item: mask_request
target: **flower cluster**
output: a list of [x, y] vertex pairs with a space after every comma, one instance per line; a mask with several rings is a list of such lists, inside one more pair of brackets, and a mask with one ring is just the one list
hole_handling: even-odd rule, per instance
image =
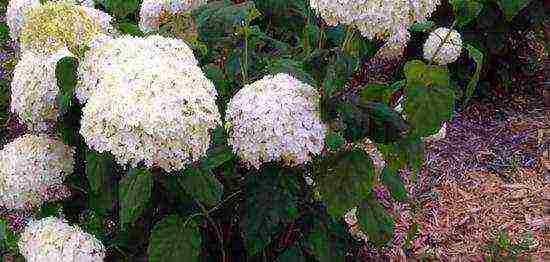
[[0, 152], [0, 206], [10, 209], [30, 209], [38, 206], [44, 202], [56, 199], [57, 196], [50, 194], [63, 186], [63, 181], [66, 176], [72, 173], [73, 169], [73, 154], [72, 149], [61, 142], [43, 135], [23, 135], [5, 146]]
[[81, 102], [86, 102], [83, 112], [80, 132], [89, 146], [100, 152], [109, 151], [114, 155], [118, 163], [136, 165], [142, 161], [147, 167], [158, 166], [168, 171], [182, 169], [185, 165], [197, 160], [205, 155], [210, 143], [210, 131], [222, 122], [215, 100], [217, 93], [213, 84], [203, 73], [190, 48], [183, 41], [154, 35], [144, 38], [139, 38], [128, 36], [110, 40], [89, 50], [79, 68], [80, 81], [77, 86], [76, 94]]
[[106, 254], [104, 245], [92, 235], [83, 231], [77, 226], [71, 226], [65, 220], [53, 217], [49, 217], [39, 220], [31, 220], [22, 234], [18, 244], [21, 253], [28, 262], [88, 262], [103, 261]]
[[257, 168], [264, 162], [283, 160], [291, 165], [306, 163], [310, 158], [310, 154], [319, 154], [323, 148], [326, 131], [325, 125], [321, 122], [318, 108], [319, 94], [313, 87], [298, 80], [287, 74], [267, 75], [262, 79], [244, 87], [232, 98], [228, 106], [226, 118], [226, 126], [229, 135], [228, 142], [233, 147], [233, 151], [241, 157], [244, 162]]
[[441, 0], [337, 0], [310, 0], [310, 5], [329, 25], [334, 26], [340, 24], [351, 26], [359, 30], [363, 36], [369, 39], [387, 39], [387, 45], [399, 49], [407, 43], [410, 37], [408, 29], [413, 23], [425, 21], [435, 11]]
[[424, 57], [426, 60], [433, 61], [440, 65], [446, 65], [453, 62], [457, 60], [461, 53], [462, 49], [462, 41], [461, 36], [456, 30], [452, 30], [447, 28], [442, 27], [436, 29], [430, 34], [423, 47]]
[[33, 7], [41, 5], [39, 0], [10, 0], [6, 12], [6, 22], [10, 30], [10, 37], [14, 40], [18, 39], [22, 28], [25, 23], [26, 16], [25, 13]]
[[61, 49], [56, 54], [50, 55], [39, 54], [31, 51], [27, 51], [23, 53], [19, 61], [15, 67], [11, 84], [11, 111], [17, 114], [27, 125], [30, 129], [38, 131], [45, 131], [48, 127], [47, 123], [52, 123], [57, 120], [58, 112], [56, 101], [59, 90], [56, 79], [56, 65], [59, 59], [68, 56], [75, 56], [65, 49]]
[[148, 32], [153, 31], [158, 29], [160, 25], [167, 16], [172, 15], [179, 13], [191, 11], [207, 3], [207, 0], [144, 0], [141, 5], [139, 27], [144, 32]]
[[83, 45], [85, 45], [98, 35], [103, 34], [110, 34], [113, 30], [111, 26], [111, 17], [107, 14], [103, 12], [89, 7], [77, 5], [70, 2], [60, 1], [62, 2], [50, 2], [40, 5], [34, 5], [23, 12], [23, 24], [18, 24], [13, 29], [21, 28], [19, 39], [22, 50], [32, 50], [36, 52], [51, 54], [63, 48], [67, 48], [74, 53]]

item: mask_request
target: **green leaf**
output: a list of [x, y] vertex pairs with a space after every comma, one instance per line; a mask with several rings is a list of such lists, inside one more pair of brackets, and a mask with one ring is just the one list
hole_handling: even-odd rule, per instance
[[190, 195], [197, 200], [207, 205], [212, 206], [219, 202], [223, 194], [223, 186], [214, 176], [204, 172], [199, 169], [195, 168], [189, 168], [184, 171], [182, 175], [178, 176], [178, 182], [181, 187]]
[[350, 141], [355, 142], [361, 140], [366, 137], [368, 137], [379, 143], [389, 143], [397, 140], [403, 136], [408, 130], [408, 125], [400, 114], [386, 104], [375, 102], [349, 101], [350, 102], [340, 101], [331, 101], [329, 105], [337, 107], [329, 110], [333, 116], [334, 114], [342, 120], [344, 129], [344, 137]]
[[453, 7], [453, 10], [455, 14], [457, 25], [459, 28], [466, 25], [477, 18], [483, 8], [483, 6], [479, 1], [475, 0], [452, 0], [451, 3]]
[[411, 124], [413, 136], [424, 137], [434, 134], [439, 130], [443, 122], [451, 119], [454, 107], [455, 95], [454, 91], [450, 87], [450, 80], [448, 70], [440, 66], [429, 66], [418, 60], [414, 60], [409, 62], [405, 65], [404, 70], [407, 82], [406, 95], [404, 106], [404, 112], [407, 117], [407, 121]]
[[361, 98], [363, 102], [379, 102], [387, 104], [389, 104], [392, 95], [395, 90], [391, 87], [381, 84], [369, 84], [361, 90], [360, 95]]
[[346, 141], [340, 132], [329, 131], [326, 137], [326, 139], [325, 143], [328, 148], [335, 151], [339, 149], [342, 145], [344, 145]]
[[108, 157], [103, 154], [99, 154], [93, 151], [89, 150], [86, 153], [86, 173], [92, 192], [98, 193], [102, 191], [103, 186], [109, 182], [109, 175], [112, 170], [112, 163]]
[[425, 151], [424, 144], [420, 137], [409, 136], [393, 144], [388, 145], [378, 144], [380, 150], [384, 156], [385, 159], [392, 168], [400, 169], [401, 168], [410, 168], [415, 171], [419, 171], [424, 161]]
[[370, 242], [374, 243], [377, 247], [381, 247], [388, 243], [392, 239], [395, 225], [393, 218], [389, 215], [381, 204], [372, 196], [367, 198], [366, 202], [358, 208], [357, 214], [359, 223], [361, 227], [367, 234]]
[[140, 36], [140, 37], [144, 36], [144, 33], [140, 31], [139, 27], [135, 24], [130, 22], [122, 22], [118, 24], [118, 28], [120, 32], [134, 36]]
[[407, 121], [411, 124], [413, 136], [422, 137], [426, 137], [438, 132], [443, 122], [451, 119], [453, 113], [455, 97], [454, 91], [447, 87], [443, 87], [435, 86], [430, 88], [420, 85], [416, 85], [407, 89], [406, 98], [404, 105], [404, 112], [407, 117]]
[[198, 28], [199, 36], [200, 41], [213, 43], [216, 42], [223, 42], [229, 40], [234, 35], [239, 33], [239, 29], [244, 25], [249, 23], [260, 15], [259, 11], [255, 8], [254, 2], [249, 1], [239, 4], [234, 4], [229, 1], [216, 1], [203, 6], [196, 11], [196, 20]]
[[325, 160], [321, 164], [318, 185], [321, 196], [327, 203], [327, 207], [328, 213], [336, 219], [341, 217], [350, 209], [360, 204], [363, 199], [369, 194], [374, 182], [374, 170], [373, 163], [369, 156], [363, 151], [355, 148], [354, 150], [342, 152]]
[[121, 179], [119, 191], [120, 211], [120, 221], [121, 225], [132, 224], [136, 221], [146, 208], [151, 199], [151, 193], [153, 185], [153, 179], [150, 171], [142, 169], [131, 169], [126, 176]]
[[226, 130], [222, 127], [217, 127], [213, 132], [213, 147], [207, 151], [207, 156], [201, 163], [201, 169], [206, 171], [213, 170], [221, 166], [225, 163], [231, 161], [234, 157], [233, 153], [230, 147], [226, 144], [227, 138]]
[[468, 52], [470, 56], [474, 61], [476, 63], [476, 67], [474, 75], [471, 77], [467, 87], [464, 104], [465, 103], [472, 97], [472, 96], [478, 83], [481, 72], [484, 57], [483, 53], [470, 44], [466, 44], [464, 47]]
[[313, 225], [312, 231], [307, 236], [307, 242], [315, 257], [320, 262], [344, 262], [345, 258], [344, 253], [345, 249], [343, 241], [337, 238], [347, 234], [346, 229], [341, 224], [331, 223], [325, 223], [318, 218], [314, 218], [312, 223]]
[[414, 23], [411, 27], [410, 30], [414, 32], [425, 32], [430, 30], [435, 26], [435, 22], [431, 21], [427, 20], [429, 21], [418, 22]]
[[4, 23], [0, 23], [0, 41], [3, 42], [8, 41], [10, 38], [9, 31], [9, 27]]
[[78, 60], [73, 57], [65, 57], [57, 61], [55, 73], [56, 72], [57, 85], [60, 91], [57, 98], [59, 111], [62, 115], [68, 112], [70, 107], [73, 96], [74, 90], [78, 81], [77, 71], [78, 65]]
[[505, 16], [506, 21], [511, 21], [517, 14], [531, 2], [531, 0], [498, 0], [498, 3], [500, 7], [503, 11]]
[[135, 13], [138, 9], [141, 1], [139, 0], [105, 0], [105, 6], [107, 11], [115, 17], [121, 19]]
[[184, 260], [187, 261], [199, 261], [199, 257], [201, 245], [201, 235], [197, 224], [192, 219], [185, 219], [175, 215], [170, 215], [155, 225], [151, 233], [151, 235], [148, 249], [149, 259], [150, 262], [175, 262]]
[[398, 169], [390, 166], [386, 166], [383, 170], [381, 176], [381, 180], [390, 190], [392, 197], [398, 201], [402, 201], [406, 200], [407, 196], [407, 191], [403, 182], [401, 178], [398, 173]]
[[307, 262], [306, 258], [298, 246], [294, 245], [293, 246], [289, 248], [278, 257], [277, 261], [282, 262]]
[[324, 96], [330, 97], [337, 92], [342, 90], [347, 82], [350, 78], [356, 69], [358, 65], [359, 60], [337, 49], [330, 58], [331, 59], [326, 69], [326, 74], [323, 82]]
[[240, 226], [244, 236], [248, 254], [251, 256], [259, 253], [270, 243], [275, 240], [276, 234], [280, 232], [286, 225], [293, 221], [298, 216], [297, 201], [298, 199], [296, 193], [299, 189], [297, 178], [298, 174], [288, 174], [281, 169], [271, 165], [268, 165], [262, 168], [261, 173], [256, 173], [248, 174], [248, 178], [245, 186], [246, 192], [245, 201], [241, 215]]
[[303, 82], [307, 83], [311, 85], [315, 85], [315, 82], [312, 76], [304, 70], [303, 62], [291, 59], [283, 58], [279, 59], [272, 60], [269, 65], [268, 72], [273, 75], [280, 73], [286, 73], [291, 75]]

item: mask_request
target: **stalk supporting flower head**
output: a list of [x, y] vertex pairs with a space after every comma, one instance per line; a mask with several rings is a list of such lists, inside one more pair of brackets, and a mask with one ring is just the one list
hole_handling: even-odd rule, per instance
[[318, 104], [320, 98], [318, 92], [311, 86], [287, 74], [282, 73], [275, 75], [269, 75], [241, 89], [230, 101], [225, 119], [229, 135], [228, 142], [233, 147], [233, 151], [239, 155], [245, 163], [258, 168], [265, 162], [282, 160], [291, 165], [296, 165], [304, 163], [310, 160], [310, 155], [320, 154], [324, 146], [326, 128], [320, 119]]
[[209, 147], [211, 130], [222, 122], [216, 103], [217, 92], [212, 82], [204, 75], [190, 48], [180, 40], [153, 35], [145, 38], [139, 38], [128, 36], [109, 40], [88, 51], [79, 68], [80, 81], [76, 89], [77, 96], [84, 105], [80, 132], [89, 146], [98, 151], [112, 153], [120, 164], [130, 164], [134, 166], [141, 162], [149, 167], [157, 166], [169, 171], [182, 169], [188, 164], [203, 157]]
[[427, 61], [432, 61], [440, 65], [446, 65], [453, 62], [457, 60], [461, 53], [462, 49], [462, 42], [461, 35], [455, 30], [449, 29], [444, 27], [440, 27], [435, 30], [430, 34], [423, 47], [424, 57]]
[[92, 235], [83, 231], [77, 226], [71, 226], [65, 220], [54, 217], [49, 217], [38, 220], [31, 220], [25, 228], [18, 243], [19, 248], [21, 253], [28, 262], [97, 262], [104, 261], [106, 254], [105, 248], [101, 242]]
[[0, 206], [9, 209], [31, 209], [39, 206], [44, 202], [59, 199], [65, 194], [64, 189], [63, 182], [66, 176], [72, 173], [74, 161], [73, 158], [73, 151], [70, 147], [55, 139], [50, 138], [45, 135], [32, 135], [28, 134], [18, 138], [5, 146], [0, 152]]

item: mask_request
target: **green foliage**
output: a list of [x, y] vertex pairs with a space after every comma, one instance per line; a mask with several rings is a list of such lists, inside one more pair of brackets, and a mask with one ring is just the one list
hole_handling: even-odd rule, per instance
[[242, 215], [240, 222], [240, 227], [244, 234], [244, 238], [247, 249], [248, 255], [254, 255], [260, 252], [270, 243], [275, 240], [276, 234], [282, 230], [298, 216], [297, 199], [296, 193], [298, 189], [298, 183], [296, 180], [296, 174], [290, 174], [280, 169], [271, 166], [267, 166], [262, 169], [260, 173], [253, 173], [248, 175], [247, 182], [245, 186], [246, 190], [245, 199]]
[[118, 27], [119, 31], [125, 34], [131, 35], [134, 36], [142, 36], [146, 35], [144, 33], [140, 31], [139, 27], [135, 24], [130, 22], [120, 22], [122, 23], [118, 23]]
[[293, 246], [289, 248], [284, 252], [284, 253], [280, 255], [277, 261], [282, 262], [306, 262], [307, 260], [303, 253], [298, 246]]
[[141, 2], [140, 0], [105, 0], [105, 6], [107, 10], [110, 14], [112, 14], [117, 18], [122, 19], [131, 15], [137, 13], [138, 10]]
[[118, 189], [113, 183], [112, 179], [113, 171], [113, 166], [112, 161], [106, 154], [99, 154], [93, 151], [89, 150], [86, 153], [86, 164], [85, 171], [90, 186], [89, 199], [89, 203], [90, 207], [100, 214], [105, 214], [112, 211], [113, 203], [117, 198]]
[[384, 145], [379, 145], [379, 148], [384, 156], [384, 159], [389, 163], [391, 168], [410, 168], [415, 171], [419, 171], [422, 166], [424, 158], [425, 152], [424, 144], [421, 139], [422, 138], [409, 136], [397, 142], [392, 144]]
[[337, 238], [342, 236], [346, 229], [340, 224], [329, 221], [325, 221], [318, 219], [313, 219], [313, 228], [307, 237], [306, 244], [315, 256], [316, 259], [320, 262], [341, 262], [345, 261], [343, 242]]
[[531, 0], [498, 0], [498, 3], [502, 10], [503, 10], [505, 17], [507, 21], [511, 21], [517, 14], [531, 2]]
[[404, 106], [404, 112], [407, 117], [407, 121], [411, 124], [413, 136], [424, 137], [434, 134], [438, 131], [444, 121], [450, 120], [452, 116], [454, 108], [455, 96], [454, 92], [450, 87], [450, 81], [447, 69], [437, 66], [425, 65], [422, 61], [414, 60], [407, 63], [404, 69], [407, 80], [406, 94], [406, 98]]
[[325, 160], [321, 165], [318, 180], [319, 191], [322, 197], [327, 203], [327, 210], [329, 214], [336, 218], [341, 217], [350, 209], [360, 204], [368, 195], [374, 183], [374, 170], [372, 161], [366, 153], [358, 149], [342, 152]]
[[534, 242], [533, 236], [531, 232], [527, 232], [517, 243], [512, 243], [508, 231], [502, 229], [498, 234], [495, 240], [494, 240], [485, 248], [489, 252], [489, 256], [485, 257], [484, 260], [492, 262], [511, 261], [517, 261], [519, 255], [529, 251]]
[[177, 178], [179, 185], [190, 195], [195, 199], [207, 205], [211, 206], [215, 205], [219, 200], [220, 202], [223, 192], [223, 185], [217, 181], [215, 177], [199, 169], [195, 168], [188, 168], [180, 175]]
[[470, 56], [474, 61], [476, 65], [474, 74], [471, 78], [468, 84], [466, 91], [465, 102], [466, 102], [470, 99], [474, 92], [477, 86], [483, 65], [483, 59], [484, 57], [483, 53], [470, 44], [465, 44], [465, 48], [468, 52]]
[[421, 22], [417, 22], [412, 25], [410, 29], [411, 31], [416, 32], [426, 32], [432, 30], [435, 25], [436, 24], [432, 21], [428, 20], [428, 21]]
[[7, 221], [1, 218], [0, 219], [0, 259], [3, 250], [7, 250], [15, 253], [17, 249], [18, 236], [12, 231], [9, 229]]
[[462, 27], [468, 24], [476, 19], [479, 15], [483, 7], [482, 3], [476, 0], [452, 0], [451, 2], [456, 18], [457, 26]]
[[390, 189], [391, 195], [393, 198], [399, 201], [404, 201], [407, 197], [407, 192], [404, 184], [398, 172], [398, 168], [391, 166], [386, 166], [382, 171], [381, 177], [381, 181]]
[[198, 226], [191, 218], [185, 218], [174, 215], [169, 215], [155, 225], [152, 231], [148, 249], [149, 257], [149, 261], [154, 262], [162, 262], [181, 261], [184, 257], [186, 261], [199, 261], [199, 257], [201, 242], [201, 237]]
[[369, 238], [369, 241], [375, 244], [376, 246], [381, 247], [386, 244], [391, 240], [393, 236], [394, 224], [393, 218], [389, 215], [381, 204], [375, 199], [373, 195], [370, 195], [362, 205], [358, 208], [357, 213], [358, 220], [361, 228], [365, 230]]
[[64, 114], [68, 112], [73, 96], [74, 90], [78, 81], [77, 71], [78, 65], [78, 60], [73, 57], [64, 57], [57, 62], [55, 73], [59, 89], [58, 100], [58, 106], [60, 114]]
[[151, 199], [151, 193], [153, 185], [153, 178], [150, 171], [142, 169], [131, 169], [128, 173], [120, 182], [118, 195], [120, 203], [120, 224], [123, 226], [134, 223], [144, 211]]

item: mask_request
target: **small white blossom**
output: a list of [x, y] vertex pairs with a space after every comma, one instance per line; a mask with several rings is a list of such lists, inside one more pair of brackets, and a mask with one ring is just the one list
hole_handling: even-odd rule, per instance
[[311, 86], [302, 82], [287, 74], [278, 74], [274, 76], [269, 75], [258, 81], [244, 87], [232, 98], [229, 104], [225, 120], [229, 135], [228, 142], [233, 147], [233, 151], [239, 155], [245, 163], [258, 168], [265, 162], [283, 160], [292, 165], [301, 164], [310, 160], [310, 154], [319, 154], [323, 148], [326, 131], [326, 126], [321, 122], [318, 109], [319, 93]]
[[114, 30], [110, 23], [112, 19], [108, 14], [90, 7], [77, 5], [70, 1], [60, 1], [58, 2], [49, 2], [26, 9], [24, 16], [24, 22], [21, 26], [21, 30], [19, 39], [22, 50], [31, 50], [37, 52], [50, 54], [62, 48], [66, 48], [73, 52], [86, 45], [99, 34], [112, 34]]
[[59, 91], [56, 78], [56, 67], [57, 63], [61, 58], [69, 56], [74, 57], [68, 50], [63, 49], [52, 55], [37, 54], [31, 51], [26, 51], [22, 54], [21, 58], [15, 67], [11, 84], [11, 111], [19, 116], [27, 125], [31, 129], [37, 131], [44, 131], [48, 128], [48, 124], [56, 121], [58, 116], [58, 111], [56, 102]]
[[72, 226], [62, 219], [54, 217], [49, 217], [38, 220], [31, 220], [25, 228], [18, 243], [19, 248], [21, 253], [28, 262], [98, 262], [103, 261], [106, 255], [105, 248], [101, 242], [92, 235], [83, 231], [77, 226]]
[[141, 5], [140, 12], [139, 27], [141, 31], [145, 32], [149, 32], [153, 31], [158, 30], [161, 23], [164, 17], [175, 14], [180, 13], [191, 11], [207, 3], [207, 0], [144, 0]]
[[0, 206], [10, 209], [30, 209], [39, 206], [44, 202], [48, 201], [57, 196], [51, 195], [51, 190], [62, 187], [63, 181], [66, 176], [72, 173], [73, 169], [73, 153], [72, 149], [61, 142], [43, 135], [24, 135], [7, 144], [0, 152]]
[[17, 40], [24, 24], [26, 18], [25, 14], [27, 10], [34, 6], [40, 6], [40, 0], [10, 0], [6, 12], [6, 22], [10, 30], [10, 36], [13, 40]]
[[317, 12], [329, 25], [334, 26], [341, 24], [354, 27], [360, 31], [363, 36], [369, 39], [387, 39], [386, 49], [401, 52], [403, 48], [410, 38], [410, 34], [407, 29], [416, 22], [422, 22], [427, 20], [440, 4], [440, 0], [336, 0], [310, 0], [310, 4], [313, 10]]
[[88, 51], [79, 67], [80, 80], [77, 86], [76, 95], [81, 102], [87, 102], [84, 106], [80, 132], [89, 146], [99, 152], [107, 151], [114, 155], [118, 163], [136, 165], [142, 161], [147, 167], [158, 166], [168, 171], [182, 169], [188, 164], [199, 159], [205, 155], [210, 143], [210, 131], [221, 123], [216, 101], [217, 92], [212, 82], [206, 78], [193, 55], [192, 51], [183, 41], [154, 35], [144, 38], [139, 38], [128, 36], [109, 40]]
[[424, 58], [429, 61], [433, 60], [436, 63], [440, 65], [446, 65], [453, 62], [457, 60], [461, 53], [462, 49], [462, 42], [461, 35], [455, 30], [451, 30], [447, 28], [442, 27], [438, 28], [431, 33], [423, 46]]

